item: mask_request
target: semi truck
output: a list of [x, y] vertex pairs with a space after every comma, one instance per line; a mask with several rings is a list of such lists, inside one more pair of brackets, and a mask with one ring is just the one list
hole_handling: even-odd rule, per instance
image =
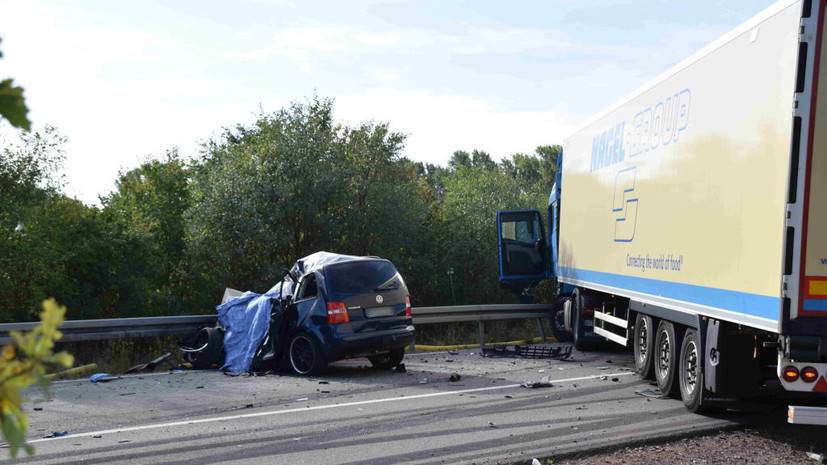
[[790, 421], [823, 422], [827, 397], [827, 43], [824, 35], [827, 0], [781, 0], [608, 108], [564, 139], [547, 211], [548, 240], [540, 210], [497, 211], [500, 282], [509, 289], [527, 290], [544, 280], [556, 279], [559, 295], [554, 312], [556, 328], [567, 332], [577, 349], [586, 349], [597, 341], [610, 341], [633, 348], [636, 370], [642, 378], [654, 380], [662, 393], [679, 398], [694, 413], [718, 406], [724, 401], [753, 396], [773, 387], [802, 393], [817, 406], [790, 408]]

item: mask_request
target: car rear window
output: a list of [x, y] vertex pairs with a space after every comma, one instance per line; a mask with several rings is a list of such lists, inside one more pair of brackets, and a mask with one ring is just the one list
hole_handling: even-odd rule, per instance
[[326, 273], [330, 290], [338, 294], [372, 293], [377, 288], [383, 285], [394, 285], [388, 282], [397, 274], [397, 270], [390, 262], [382, 260], [372, 260], [334, 264], [326, 268]]

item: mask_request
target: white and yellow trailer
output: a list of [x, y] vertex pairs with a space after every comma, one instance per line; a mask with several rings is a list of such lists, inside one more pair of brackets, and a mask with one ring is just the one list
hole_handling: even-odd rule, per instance
[[[561, 171], [549, 204], [551, 238], [548, 257], [552, 273], [570, 294], [561, 307], [561, 324], [573, 331], [576, 345], [588, 340], [592, 316], [595, 334], [634, 348], [640, 374], [655, 377], [662, 391], [681, 396], [690, 410], [703, 409], [709, 399], [750, 394], [752, 388], [768, 384], [763, 374], [772, 366], [786, 390], [827, 393], [827, 46], [824, 35], [827, 0], [782, 0], [607, 109], [564, 140]], [[529, 214], [500, 212], [502, 280], [509, 280], [508, 262], [513, 257], [518, 265], [532, 249], [502, 236], [505, 229], [518, 230]]]

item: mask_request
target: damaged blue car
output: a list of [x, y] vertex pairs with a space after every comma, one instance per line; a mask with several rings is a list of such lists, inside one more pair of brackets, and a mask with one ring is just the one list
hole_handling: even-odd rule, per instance
[[390, 261], [376, 257], [361, 257], [319, 252], [299, 260], [270, 291], [264, 294], [247, 293], [228, 300], [218, 307], [219, 321], [224, 328], [225, 365], [221, 368], [227, 371], [258, 371], [274, 366], [288, 367], [300, 375], [311, 375], [319, 372], [330, 362], [346, 358], [367, 357], [375, 368], [392, 368], [403, 360], [406, 347], [413, 343], [414, 335], [409, 292], [402, 277]]

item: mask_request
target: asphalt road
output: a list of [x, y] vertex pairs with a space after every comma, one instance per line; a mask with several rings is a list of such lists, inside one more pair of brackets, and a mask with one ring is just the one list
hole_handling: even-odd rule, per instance
[[[689, 414], [678, 400], [643, 397], [635, 391], [654, 388], [633, 375], [631, 354], [619, 352], [573, 352], [569, 360], [482, 358], [478, 349], [451, 352], [407, 354], [405, 373], [372, 370], [364, 358], [331, 364], [318, 378], [301, 378], [290, 374], [232, 378], [214, 370], [127, 376], [107, 383], [92, 384], [88, 379], [53, 383], [51, 400], [25, 404], [30, 416], [29, 434], [36, 451], [35, 457], [20, 456], [19, 463], [282, 463], [286, 464], [493, 463], [527, 463], [533, 458], [553, 458], [572, 452], [720, 428], [750, 420], [733, 415], [716, 418]], [[541, 381], [547, 375], [552, 387], [526, 388], [520, 383]], [[68, 431], [66, 436], [43, 440], [45, 434]], [[32, 398], [43, 397], [38, 390], [26, 391]], [[461, 377], [451, 382], [452, 373]]]

